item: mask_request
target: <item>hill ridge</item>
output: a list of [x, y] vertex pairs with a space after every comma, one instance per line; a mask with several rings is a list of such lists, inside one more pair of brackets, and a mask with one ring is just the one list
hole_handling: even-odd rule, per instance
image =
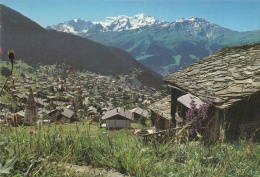
[[111, 75], [128, 74], [132, 73], [134, 69], [138, 69], [142, 71], [136, 78], [145, 85], [156, 88], [160, 88], [163, 84], [162, 77], [157, 74], [150, 69], [144, 66], [135, 60], [133, 56], [119, 48], [105, 46], [101, 44], [85, 38], [71, 34], [44, 29], [39, 25], [28, 18], [6, 6], [0, 4], [1, 12], [1, 17], [0, 21], [1, 29], [1, 47], [4, 52], [10, 49], [15, 51], [17, 59], [22, 59], [32, 65], [41, 64], [52, 64], [65, 62], [69, 65], [76, 69], [83, 70], [83, 69], [102, 74]]

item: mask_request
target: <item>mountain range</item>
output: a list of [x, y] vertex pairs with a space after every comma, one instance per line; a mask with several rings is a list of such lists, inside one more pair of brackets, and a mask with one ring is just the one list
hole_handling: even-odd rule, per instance
[[60, 64], [65, 62], [66, 64], [71, 66], [76, 70], [87, 70], [103, 75], [111, 75], [115, 76], [122, 75], [129, 75], [134, 76], [134, 82], [144, 85], [156, 88], [162, 88], [163, 83], [162, 76], [161, 76], [152, 70], [136, 61], [134, 57], [120, 48], [107, 46], [82, 37], [67, 33], [51, 30], [47, 30], [28, 18], [18, 12], [15, 11], [10, 8], [0, 4], [0, 49], [5, 52], [11, 49], [15, 51], [15, 59], [22, 59], [30, 65], [49, 64]]
[[242, 45], [251, 43], [260, 42], [260, 30], [243, 32], [234, 31], [209, 22], [202, 18], [193, 17], [189, 18], [184, 18], [171, 22], [160, 21], [153, 17], [140, 13], [131, 17], [123, 15], [115, 17], [107, 17], [105, 21], [92, 22], [86, 20], [76, 19], [50, 26], [45, 28], [75, 34], [90, 39], [108, 46], [112, 46], [120, 48], [128, 52], [136, 58], [141, 63], [147, 66], [162, 75], [166, 75], [172, 73], [193, 63], [200, 59], [209, 55], [217, 51], [226, 46]]

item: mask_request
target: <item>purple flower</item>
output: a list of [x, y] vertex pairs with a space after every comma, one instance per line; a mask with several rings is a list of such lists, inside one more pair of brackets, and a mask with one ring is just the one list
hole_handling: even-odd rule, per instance
[[209, 107], [213, 105], [214, 101], [215, 100], [210, 98], [205, 101], [205, 104], [199, 106], [201, 107], [197, 108], [195, 107], [197, 106], [193, 97], [191, 97], [190, 109], [187, 110], [186, 113], [184, 124], [185, 125], [189, 124], [192, 120], [193, 121], [189, 128], [189, 132], [190, 136], [193, 136], [196, 132], [197, 131], [201, 128], [203, 123], [208, 117], [208, 111]]

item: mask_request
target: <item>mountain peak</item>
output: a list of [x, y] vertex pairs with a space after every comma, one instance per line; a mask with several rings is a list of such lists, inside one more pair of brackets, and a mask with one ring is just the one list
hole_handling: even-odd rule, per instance
[[48, 29], [56, 29], [56, 30], [70, 33], [74, 34], [78, 34], [82, 33], [87, 32], [89, 28], [90, 28], [94, 25], [91, 21], [83, 20], [79, 18], [75, 18], [74, 20], [67, 21], [63, 23], [59, 23], [58, 25], [53, 25], [45, 27]]
[[67, 21], [63, 23], [70, 24], [86, 24], [91, 23], [91, 21], [85, 20], [83, 20], [79, 18], [75, 18], [75, 19], [68, 21]]
[[73, 21], [76, 23], [85, 21], [87, 20], [83, 20], [79, 18], [75, 18]]
[[[218, 27], [218, 25], [211, 23], [206, 20], [202, 18], [195, 17], [191, 17], [187, 18], [183, 18], [179, 19], [171, 24], [179, 29], [185, 29], [192, 32], [193, 33], [197, 35], [197, 32], [196, 32], [198, 29], [203, 30], [211, 29]], [[213, 37], [212, 34], [207, 36], [209, 37]], [[211, 34], [210, 30], [209, 31]]]
[[191, 17], [187, 18], [182, 18], [175, 21], [176, 22], [181, 22], [179, 23], [187, 21], [192, 22], [208, 22], [209, 24], [209, 22], [202, 18], [194, 17]]
[[77, 18], [73, 20], [75, 23], [79, 22], [77, 21], [81, 19]]
[[143, 13], [139, 13], [133, 16], [120, 15], [115, 17], [107, 17], [105, 21], [103, 22], [93, 22], [96, 24], [101, 24], [104, 28], [105, 31], [116, 31], [129, 30], [136, 29], [151, 25], [157, 22], [158, 22], [155, 18], [147, 15]]
[[139, 13], [134, 16], [135, 17], [140, 18], [144, 18], [151, 17], [143, 13]]

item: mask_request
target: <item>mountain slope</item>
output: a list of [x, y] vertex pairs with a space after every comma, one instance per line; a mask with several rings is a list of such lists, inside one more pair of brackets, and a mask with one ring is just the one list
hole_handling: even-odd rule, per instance
[[136, 16], [130, 17], [126, 16], [110, 17], [103, 22], [92, 22], [88, 21], [89, 26], [83, 25], [87, 22], [78, 19], [78, 24], [85, 27], [77, 31], [74, 25], [71, 25], [62, 23], [58, 25], [49, 26], [46, 28], [63, 31], [62, 24], [74, 31], [65, 31], [94, 40], [106, 45], [113, 46], [121, 48], [130, 53], [138, 60], [145, 65], [151, 68], [161, 74], [164, 75], [174, 72], [196, 61], [217, 51], [226, 46], [239, 45], [251, 43], [260, 42], [260, 30], [255, 31], [241, 32], [233, 31], [207, 21], [205, 19], [193, 17], [185, 19], [184, 18], [171, 22], [167, 22], [159, 21], [152, 17], [142, 14], [137, 14]]
[[45, 64], [52, 64], [65, 62], [73, 67], [73, 68], [81, 70], [87, 70], [101, 74], [110, 75], [131, 74], [137, 70], [140, 70], [139, 75], [137, 75], [137, 79], [145, 85], [157, 88], [159, 88], [163, 85], [162, 77], [150, 69], [137, 62], [131, 55], [121, 49], [113, 47], [108, 47], [90, 40], [77, 36], [71, 34], [44, 29], [34, 22], [17, 12], [3, 5], [0, 5], [1, 19], [0, 23], [1, 27], [1, 47], [4, 52], [10, 49], [14, 50], [16, 55], [16, 59], [22, 59], [31, 65], [40, 63]]

